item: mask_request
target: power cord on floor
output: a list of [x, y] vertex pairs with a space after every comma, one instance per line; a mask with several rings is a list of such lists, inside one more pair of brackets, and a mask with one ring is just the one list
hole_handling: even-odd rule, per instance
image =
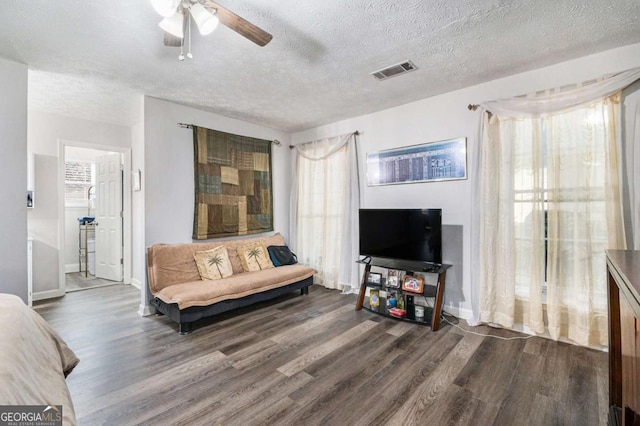
[[[499, 336], [480, 333], [468, 330], [466, 330], [459, 326], [459, 320], [458, 318], [442, 309], [440, 318], [447, 323], [452, 326], [457, 328], [462, 331], [466, 333], [484, 337], [489, 337], [507, 341], [512, 340], [524, 340], [537, 336], [533, 335], [513, 337], [507, 338]], [[427, 297], [423, 296], [425, 303], [427, 307], [434, 308], [432, 304], [430, 304]], [[450, 321], [447, 316], [453, 319], [455, 322]]]
[[512, 337], [508, 338], [500, 336], [486, 334], [474, 332], [475, 331], [466, 330], [459, 326], [459, 320], [451, 314], [446, 314], [456, 319], [456, 323], [453, 323], [446, 318], [444, 310], [441, 318], [442, 320], [464, 332], [475, 335], [485, 337], [489, 337], [507, 341], [514, 340], [525, 340], [536, 336], [535, 335], [523, 336]]
[[[445, 320], [447, 322], [452, 325], [456, 325], [459, 324], [459, 319], [453, 315], [447, 312], [443, 309], [441, 313], [441, 320]], [[445, 318], [447, 316], [454, 320], [455, 322], [453, 323]]]

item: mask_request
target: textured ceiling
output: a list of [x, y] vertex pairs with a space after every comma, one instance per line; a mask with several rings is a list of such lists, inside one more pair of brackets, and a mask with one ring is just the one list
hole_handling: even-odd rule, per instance
[[[144, 94], [287, 131], [296, 131], [379, 110], [505, 76], [640, 41], [640, 0], [453, 0], [431, 1], [405, 0], [269, 0], [218, 0], [221, 4], [274, 35], [269, 45], [260, 48], [222, 25], [207, 37], [195, 33], [192, 42], [193, 60], [177, 61], [178, 49], [163, 47], [159, 18], [147, 0], [3, 0], [0, 15], [0, 57], [27, 64], [30, 70], [29, 89], [30, 108], [82, 118], [129, 125], [140, 119], [139, 96]], [[379, 83], [368, 73], [410, 58], [420, 70]]]

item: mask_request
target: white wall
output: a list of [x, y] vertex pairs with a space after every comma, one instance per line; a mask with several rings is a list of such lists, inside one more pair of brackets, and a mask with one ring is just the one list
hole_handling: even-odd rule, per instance
[[[350, 119], [292, 134], [292, 143], [296, 144], [359, 130], [361, 134], [359, 140], [359, 155], [361, 178], [362, 207], [413, 208], [443, 208], [443, 225], [462, 225], [462, 269], [459, 274], [448, 275], [445, 304], [450, 311], [466, 318], [470, 316], [471, 276], [477, 272], [471, 270], [470, 229], [472, 216], [479, 213], [472, 208], [471, 197], [474, 183], [472, 161], [477, 147], [480, 112], [470, 112], [467, 108], [468, 104], [525, 94], [535, 91], [588, 80], [606, 74], [640, 66], [640, 44], [635, 44], [478, 85], [371, 114]], [[454, 138], [462, 136], [468, 138], [468, 180], [459, 181], [366, 187], [366, 153], [386, 149]], [[446, 252], [455, 253], [459, 247], [447, 247], [452, 241], [443, 241], [444, 260], [447, 264]], [[392, 79], [380, 83], [380, 90], [384, 90], [384, 85], [394, 83]]]
[[[287, 237], [289, 225], [290, 159], [288, 146], [290, 138], [287, 133], [242, 121], [152, 98], [145, 97], [144, 108], [144, 171], [143, 180], [145, 223], [145, 246], [157, 243], [176, 243], [191, 242], [193, 219], [194, 195], [193, 144], [193, 130], [179, 127], [178, 122], [192, 124], [226, 132], [269, 140], [274, 139], [281, 141], [281, 146], [273, 146], [272, 153], [273, 179], [274, 229]], [[142, 304], [146, 304], [149, 296], [145, 280]]]
[[59, 269], [58, 228], [59, 224], [58, 185], [59, 178], [58, 163], [58, 140], [80, 142], [112, 147], [131, 148], [131, 131], [129, 127], [96, 122], [29, 110], [28, 115], [28, 149], [35, 153], [35, 208], [28, 211], [28, 233], [34, 237], [33, 266], [34, 298], [37, 299], [47, 295], [54, 295], [58, 285]]
[[27, 66], [0, 59], [0, 183], [0, 199], [2, 203], [0, 210], [0, 292], [15, 294], [27, 302], [27, 216], [26, 209], [27, 169]]
[[57, 157], [35, 153], [34, 157], [34, 208], [28, 210], [28, 225], [29, 235], [33, 237], [33, 250], [32, 254], [33, 274], [33, 284], [34, 300], [38, 300], [39, 296], [37, 293], [47, 291], [56, 293], [58, 286], [58, 236], [57, 232], [58, 218]]

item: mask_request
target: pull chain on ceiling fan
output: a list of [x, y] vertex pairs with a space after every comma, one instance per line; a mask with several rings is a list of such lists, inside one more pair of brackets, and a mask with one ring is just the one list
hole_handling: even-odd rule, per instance
[[183, 53], [185, 29], [188, 28], [189, 40], [189, 52], [186, 57], [191, 58], [190, 49], [190, 25], [192, 17], [202, 35], [211, 34], [220, 23], [260, 46], [264, 46], [271, 41], [272, 35], [218, 4], [210, 0], [150, 0], [156, 12], [164, 18], [158, 25], [165, 31], [164, 44], [168, 46], [181, 47], [180, 61], [184, 59]]
[[[190, 59], [194, 58], [191, 52], [191, 20], [189, 20], [188, 23], [188, 30], [187, 34], [188, 38], [188, 49], [186, 57]], [[183, 50], [184, 48], [184, 38], [181, 39], [180, 53], [178, 57], [179, 61], [184, 61], [185, 57]]]

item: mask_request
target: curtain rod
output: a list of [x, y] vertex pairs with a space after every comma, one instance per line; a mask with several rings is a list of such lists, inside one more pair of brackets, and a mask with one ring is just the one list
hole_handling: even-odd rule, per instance
[[[361, 135], [359, 134], [361, 133], [357, 130], [351, 133], [351, 134], [355, 136]], [[289, 149], [294, 149], [295, 147], [295, 145], [289, 145]]]
[[[192, 129], [194, 126], [193, 124], [179, 123], [181, 122], [177, 123], [179, 127], [184, 128], [188, 128]], [[275, 139], [271, 141], [271, 142], [276, 145], [280, 147], [281, 143], [279, 140]]]

